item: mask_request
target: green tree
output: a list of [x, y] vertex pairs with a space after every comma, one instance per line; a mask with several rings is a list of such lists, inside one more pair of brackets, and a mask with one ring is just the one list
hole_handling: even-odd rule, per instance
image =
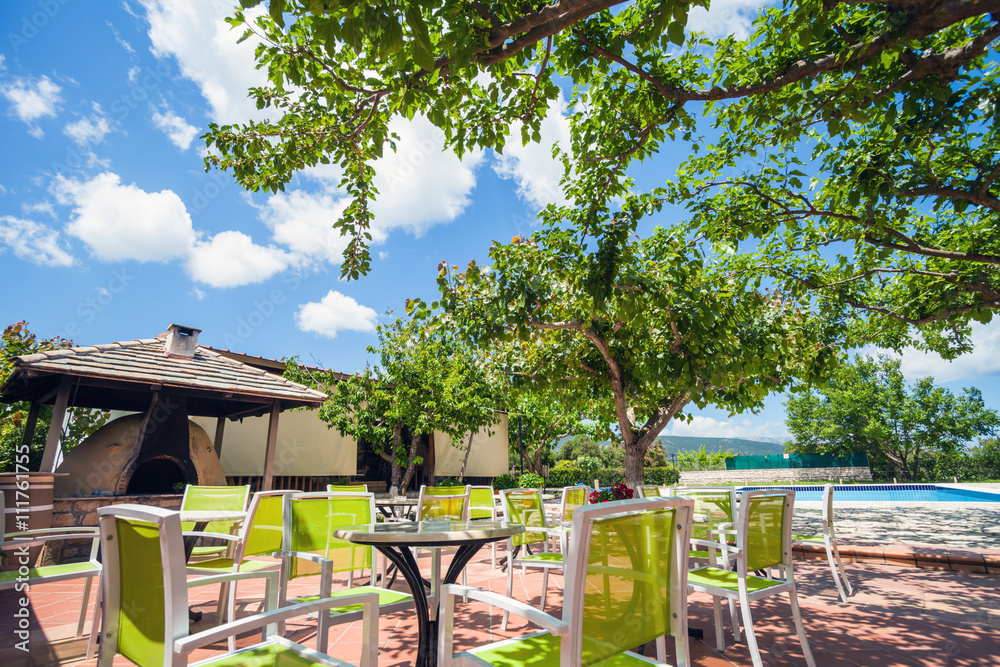
[[727, 450], [722, 450], [714, 452], [710, 454], [706, 451], [705, 445], [701, 445], [698, 451], [689, 450], [679, 451], [677, 455], [677, 460], [679, 464], [693, 470], [701, 470], [714, 469], [724, 464], [727, 459], [735, 457], [735, 454]]
[[508, 421], [508, 433], [511, 461], [520, 461], [518, 446], [519, 436], [524, 449], [524, 460], [527, 471], [540, 475], [542, 465], [550, 465], [554, 462], [555, 448], [560, 440], [570, 435], [591, 430], [585, 421], [585, 415], [571, 398], [556, 392], [524, 388], [515, 391], [512, 400], [512, 413]]
[[974, 438], [994, 434], [1000, 424], [1000, 414], [985, 407], [980, 390], [966, 387], [960, 397], [934, 383], [933, 378], [924, 378], [908, 384], [900, 371], [900, 361], [886, 356], [875, 358], [858, 356], [853, 363], [843, 365], [826, 385], [811, 392], [791, 396], [786, 403], [787, 418], [786, 425], [795, 440], [786, 444], [787, 452], [845, 454], [855, 451], [866, 451], [874, 469], [894, 468], [903, 480], [919, 479], [933, 468], [934, 457], [954, 456], [964, 450], [965, 444]]
[[[0, 403], [0, 472], [37, 471], [41, 462], [53, 407], [44, 405], [40, 406], [37, 420], [25, 461], [19, 453], [30, 409], [30, 403], [26, 402]], [[0, 387], [5, 382], [15, 366], [14, 357], [52, 350], [66, 349], [73, 346], [72, 341], [59, 337], [40, 339], [29, 331], [27, 321], [21, 321], [6, 327], [0, 339]], [[110, 412], [83, 408], [70, 408], [68, 424], [60, 442], [65, 450], [72, 449], [108, 420]]]
[[440, 430], [459, 448], [467, 435], [492, 426], [498, 421], [498, 410], [504, 409], [502, 388], [487, 363], [475, 357], [469, 349], [441, 328], [416, 325], [413, 321], [399, 319], [377, 328], [379, 346], [366, 348], [379, 356], [380, 363], [346, 379], [333, 372], [308, 369], [289, 359], [286, 377], [326, 391], [330, 396], [319, 412], [319, 417], [343, 435], [368, 443], [391, 467], [391, 486], [403, 491], [409, 483], [416, 465], [424, 461], [417, 453], [421, 437]]
[[601, 444], [595, 440], [589, 435], [585, 434], [581, 434], [565, 441], [560, 448], [558, 458], [561, 460], [567, 460], [572, 461], [581, 456], [590, 456], [600, 458], [601, 454]]
[[[592, 251], [578, 233], [553, 226], [507, 245], [496, 243], [491, 251], [493, 266], [487, 271], [472, 263], [464, 272], [442, 265], [439, 279], [442, 295], [440, 305], [463, 334], [478, 344], [517, 338], [536, 352], [523, 355], [519, 372], [525, 381], [591, 398], [596, 404], [595, 420], [610, 438], [613, 423], [625, 448], [625, 482], [634, 487], [642, 484], [643, 459], [649, 446], [665, 426], [688, 405], [716, 405], [736, 411], [756, 409], [770, 392], [820, 375], [832, 366], [837, 354], [826, 343], [826, 326], [792, 301], [744, 288], [707, 264], [697, 243], [685, 241], [660, 228], [647, 239], [634, 239], [630, 226], [622, 220], [616, 236], [602, 238]], [[415, 301], [410, 308], [426, 308]]]
[[[590, 234], [614, 234], [606, 215], [617, 197], [631, 198], [630, 166], [658, 152], [667, 141], [689, 141], [699, 153], [680, 169], [670, 189], [637, 194], [638, 199], [670, 198], [691, 208], [694, 223], [725, 250], [750, 237], [763, 239], [762, 252], [743, 259], [746, 270], [765, 271], [794, 296], [807, 291], [858, 336], [898, 346], [909, 340], [914, 324], [924, 333], [915, 341], [952, 354], [967, 349], [968, 320], [988, 321], [1000, 302], [1000, 235], [995, 233], [1000, 212], [1000, 156], [997, 152], [996, 54], [1000, 25], [998, 0], [909, 0], [905, 1], [788, 0], [758, 13], [749, 39], [711, 39], [685, 31], [689, 9], [709, 2], [581, 1], [534, 6], [505, 1], [484, 4], [439, 0], [364, 5], [268, 0], [269, 14], [251, 22], [241, 10], [230, 22], [238, 29], [261, 37], [256, 64], [267, 73], [267, 84], [249, 91], [260, 107], [275, 110], [277, 120], [210, 127], [208, 164], [231, 170], [240, 185], [253, 190], [279, 190], [302, 168], [333, 162], [343, 170], [342, 188], [353, 198], [338, 225], [350, 238], [341, 270], [353, 278], [369, 270], [373, 161], [395, 145], [390, 121], [422, 115], [442, 129], [448, 146], [459, 154], [485, 146], [502, 152], [513, 120], [520, 123], [521, 142], [540, 140], [539, 125], [566, 87], [572, 89], [572, 138], [564, 190], [583, 211]], [[711, 120], [705, 137], [696, 110]]]

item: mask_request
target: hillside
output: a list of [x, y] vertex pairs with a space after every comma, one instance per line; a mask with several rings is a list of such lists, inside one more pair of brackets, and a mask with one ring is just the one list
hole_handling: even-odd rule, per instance
[[[784, 453], [784, 446], [780, 443], [759, 441], [735, 438], [689, 437], [679, 436], [661, 436], [656, 439], [661, 442], [668, 456], [683, 451], [698, 451], [703, 444], [707, 452], [712, 453], [724, 450], [743, 455], [768, 455]], [[566, 440], [571, 438], [566, 436], [560, 440], [560, 445]]]

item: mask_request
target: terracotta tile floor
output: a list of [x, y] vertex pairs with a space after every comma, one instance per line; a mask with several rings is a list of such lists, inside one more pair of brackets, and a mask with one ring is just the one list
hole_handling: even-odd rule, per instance
[[[818, 666], [862, 665], [876, 667], [919, 666], [964, 667], [1000, 665], [1000, 580], [994, 575], [866, 563], [849, 563], [848, 572], [856, 591], [849, 604], [839, 603], [825, 561], [796, 561], [796, 576], [808, 635]], [[32, 667], [58, 664], [90, 667], [96, 662], [82, 660], [85, 641], [72, 639], [83, 583], [76, 582], [32, 587], [30, 594], [31, 625], [30, 656], [13, 648], [15, 592], [0, 591], [0, 667]], [[765, 665], [774, 667], [804, 664], [786, 602], [773, 598], [753, 604], [753, 615]], [[698, 667], [750, 666], [751, 660], [744, 642], [735, 645], [727, 629], [727, 650], [716, 652], [710, 597], [695, 593], [689, 599], [690, 625], [704, 629], [705, 641], [691, 641], [692, 663]], [[522, 632], [528, 626], [514, 617], [506, 634], [500, 631], [500, 615], [481, 603], [458, 604], [456, 637], [459, 648]], [[380, 616], [380, 667], [411, 666], [417, 637], [412, 611]], [[506, 576], [490, 566], [489, 551], [485, 548], [469, 567], [469, 584], [503, 592]], [[339, 626], [331, 630], [329, 653], [354, 662], [360, 656], [359, 627]], [[191, 606], [206, 613], [196, 629], [207, 627], [214, 621], [214, 586], [192, 591]], [[541, 574], [516, 575], [514, 597], [540, 602]], [[289, 635], [308, 645], [315, 640], [314, 624], [305, 619], [288, 625]], [[547, 610], [559, 610], [562, 601], [561, 576], [551, 576]], [[241, 585], [242, 612], [253, 611], [261, 589]], [[302, 579], [295, 583], [306, 591], [312, 582]], [[199, 651], [194, 657], [201, 660], [213, 651]], [[253, 637], [247, 635], [239, 643], [252, 643]], [[120, 657], [114, 664], [132, 664]], [[428, 570], [426, 555], [420, 561]], [[405, 590], [401, 579], [395, 586]]]

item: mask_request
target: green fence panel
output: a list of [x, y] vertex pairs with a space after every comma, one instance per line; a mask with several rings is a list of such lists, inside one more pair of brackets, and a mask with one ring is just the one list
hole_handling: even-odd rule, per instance
[[853, 452], [845, 456], [837, 456], [829, 454], [789, 454], [737, 456], [726, 460], [726, 470], [767, 469], [796, 468], [858, 467], [870, 467], [866, 452]]

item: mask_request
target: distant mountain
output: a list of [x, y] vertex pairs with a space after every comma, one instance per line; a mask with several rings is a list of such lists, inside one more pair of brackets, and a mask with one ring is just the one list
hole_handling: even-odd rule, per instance
[[[772, 437], [767, 437], [768, 441], [733, 438], [724, 438], [677, 436], [661, 436], [656, 439], [661, 442], [668, 456], [683, 451], [698, 451], [703, 445], [708, 453], [727, 450], [742, 455], [767, 455], [784, 453], [783, 443], [786, 438]], [[560, 439], [560, 445], [571, 437], [571, 436]]]
[[761, 441], [735, 438], [722, 438], [678, 436], [660, 436], [658, 439], [668, 455], [677, 453], [681, 451], [698, 451], [703, 445], [707, 453], [727, 450], [740, 455], [767, 455], [784, 453], [783, 439], [774, 438], [779, 442], [765, 442]]

